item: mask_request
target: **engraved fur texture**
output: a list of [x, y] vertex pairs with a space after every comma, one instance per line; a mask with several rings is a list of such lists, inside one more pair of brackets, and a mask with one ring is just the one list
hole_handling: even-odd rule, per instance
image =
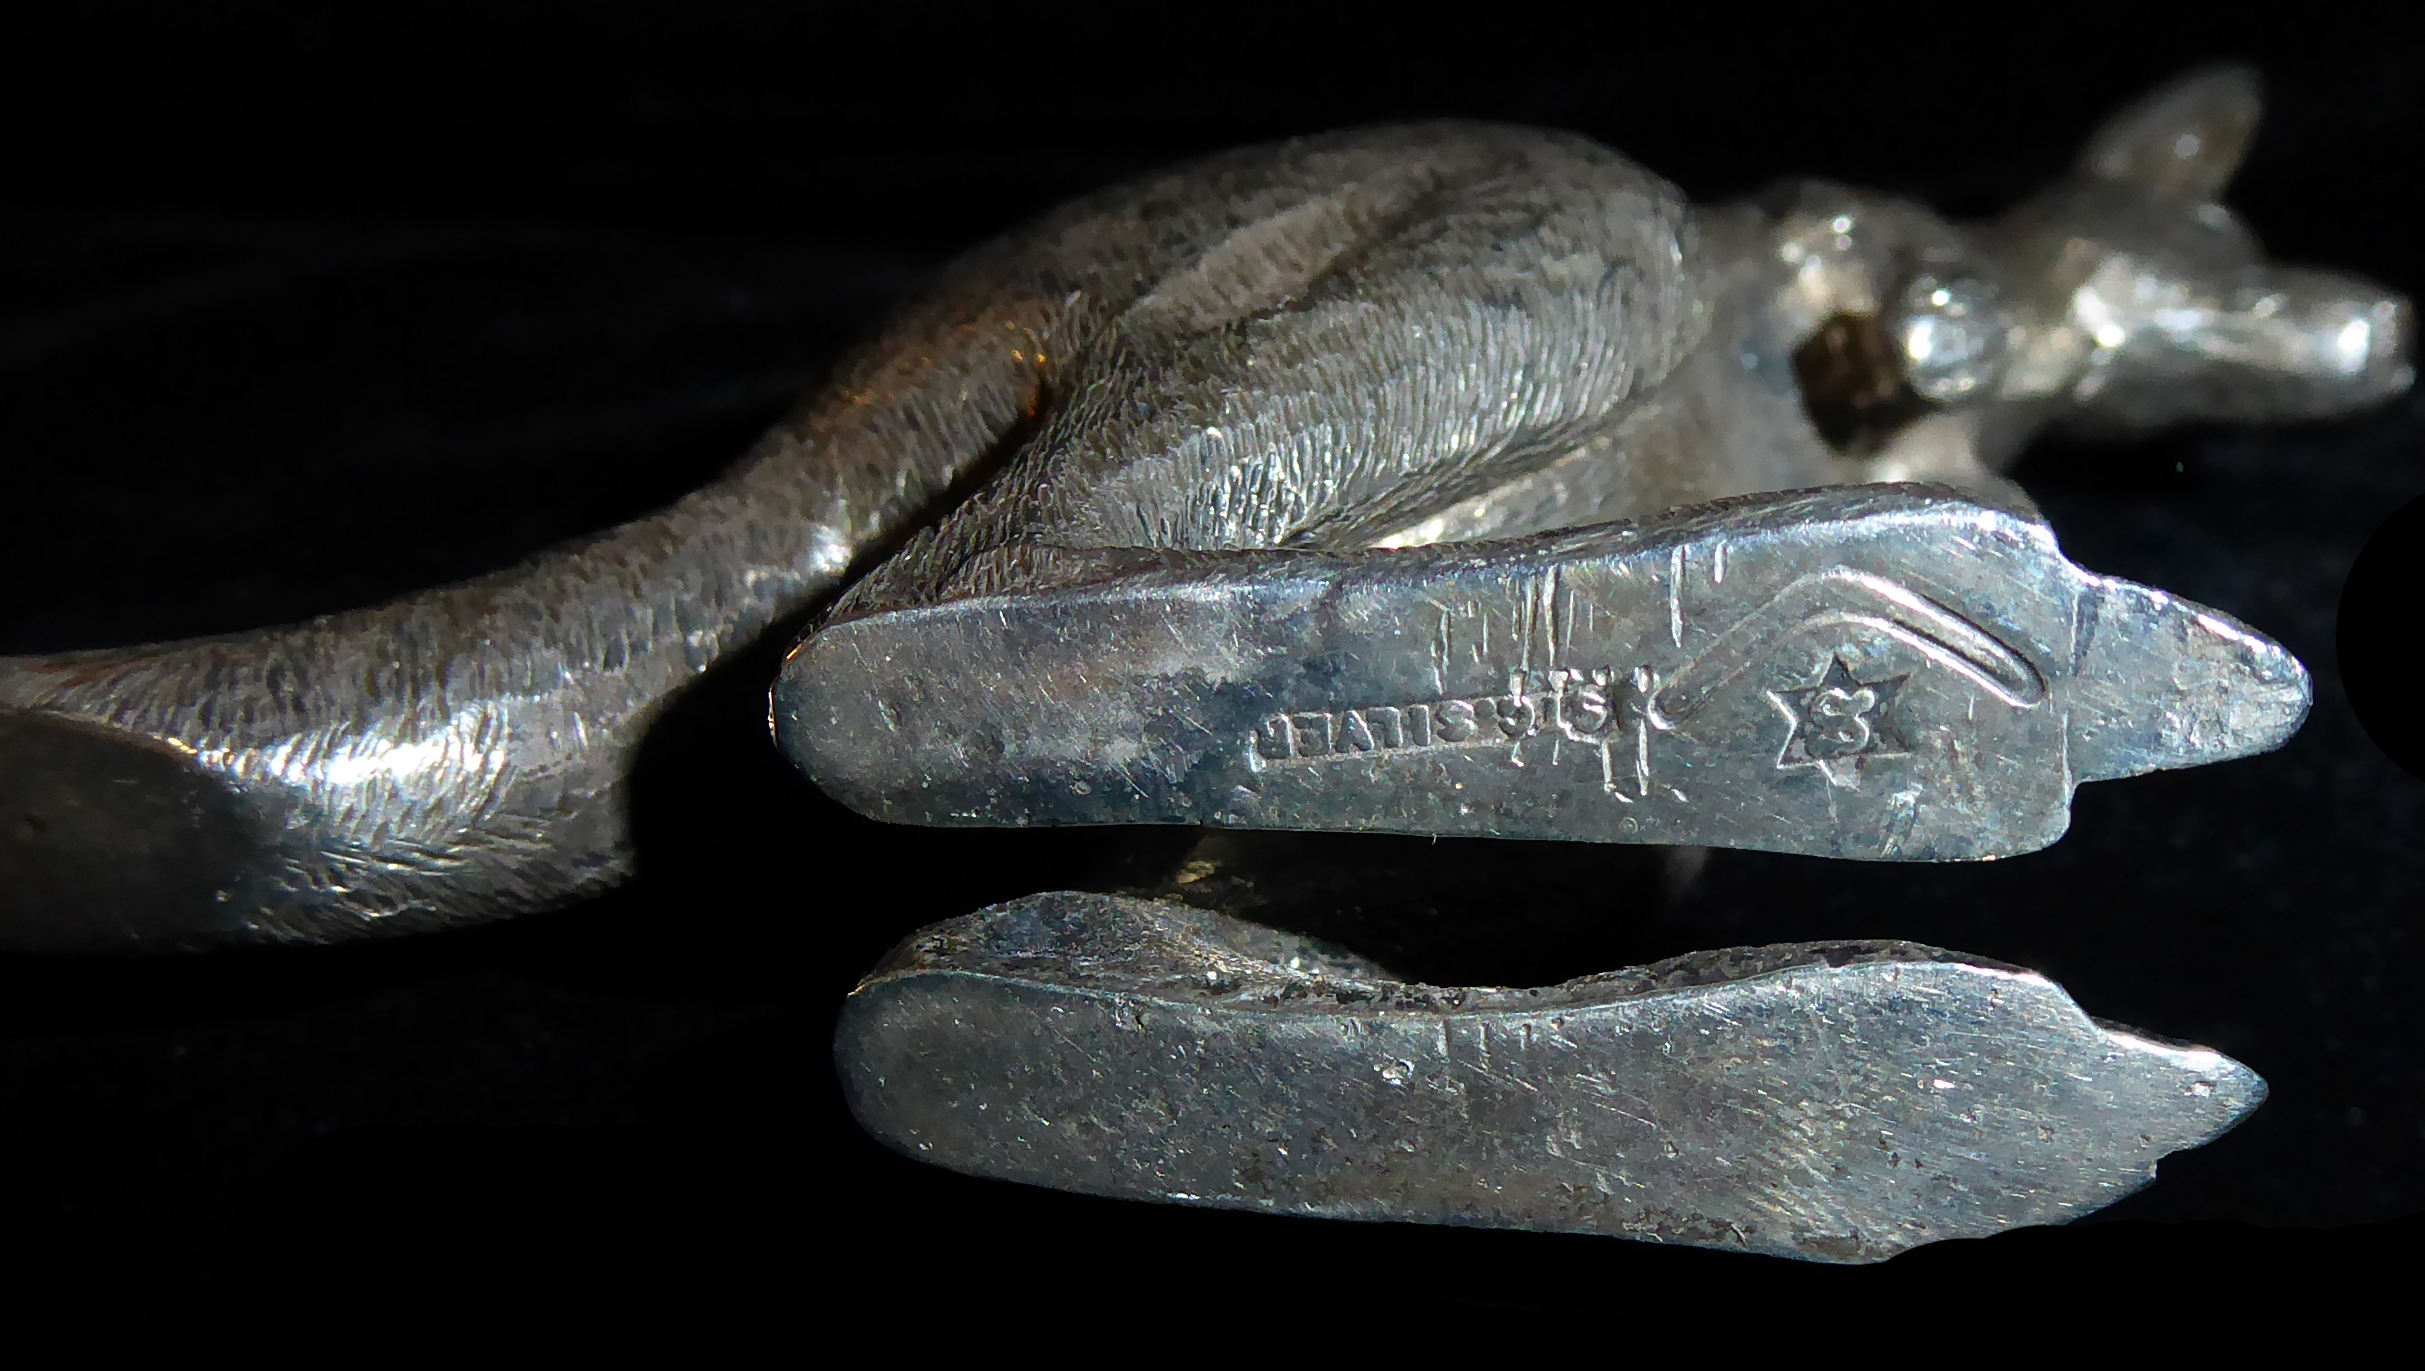
[[[916, 536], [850, 593], [833, 618], [1089, 580], [1116, 570], [1281, 546], [1322, 551], [1523, 535], [1762, 491], [1866, 481], [1948, 482], [2010, 509], [2027, 501], [1997, 474], [2031, 433], [2071, 412], [2112, 425], [2343, 413], [2409, 384], [2407, 303], [2360, 281], [2262, 268], [2253, 240], [2215, 203], [2256, 119], [2253, 81], [2226, 70], [2159, 92], [2100, 133], [2074, 176], [1976, 232], [1910, 204], [1815, 183], [1709, 212], [1618, 155], [1573, 135], [1457, 122], [1351, 131], [1238, 150], [1078, 200], [958, 262], [728, 476], [661, 513], [482, 579], [294, 627], [204, 641], [0, 661], [0, 800], [45, 820], [0, 830], [0, 939], [19, 947], [112, 948], [329, 940], [466, 923], [573, 902], [631, 872], [628, 772], [641, 739], [669, 701], [731, 650], [813, 609], [878, 552]], [[1814, 429], [1791, 357], [1815, 327], [1849, 314], [1900, 327], [1895, 291], [1913, 271], [1941, 276], [2008, 330], [2010, 363], [1969, 402], [1916, 417], [1867, 456], [1846, 455]]]
[[[147, 774], [181, 770], [202, 816], [151, 817], [142, 860], [115, 863], [80, 849], [5, 853], [16, 886], [9, 938], [23, 946], [110, 947], [336, 939], [437, 927], [560, 905], [614, 884], [632, 867], [625, 787], [634, 750], [662, 705], [722, 656], [832, 591], [856, 560], [909, 528], [1019, 426], [1051, 404], [1042, 445], [1136, 456], [1093, 493], [1026, 490], [1009, 503], [1044, 502], [1054, 523], [1102, 525], [1106, 538], [1209, 547], [1280, 541], [1409, 481], [1412, 498], [1456, 492], [1582, 428], [1670, 366], [1688, 338], [1694, 298], [1682, 268], [1686, 207], [1675, 191], [1610, 152], [1564, 134], [1444, 124], [1346, 133], [1239, 151], [1079, 201], [958, 263], [729, 476], [656, 516], [463, 585], [263, 634], [0, 663], [0, 745], [29, 755], [123, 750]], [[1270, 367], [1266, 392], [1225, 400], [1216, 386], [1171, 386], [1138, 344]], [[240, 831], [250, 851], [207, 862], [194, 850], [206, 828], [218, 846]], [[1256, 344], [1238, 324], [1284, 315], [1291, 325]], [[7, 784], [37, 801], [47, 780], [17, 767]], [[1172, 480], [1172, 463], [1211, 464], [1218, 480]]]

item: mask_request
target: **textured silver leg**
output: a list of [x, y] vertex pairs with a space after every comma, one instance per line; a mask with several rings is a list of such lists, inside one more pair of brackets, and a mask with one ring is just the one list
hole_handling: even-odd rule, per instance
[[1799, 944], [1709, 952], [1529, 991], [1407, 985], [1339, 953], [1203, 910], [1120, 897], [1059, 893], [1031, 897], [924, 930], [866, 979], [842, 1013], [835, 1051], [851, 1107], [869, 1132], [912, 1157], [973, 1174], [1101, 1195], [1334, 1217], [1585, 1232], [1829, 1261], [1872, 1261], [1923, 1243], [2075, 1218], [2145, 1186], [2163, 1155], [2212, 1140], [2255, 1109], [2266, 1089], [2254, 1072], [2214, 1051], [2156, 1041], [2091, 1019], [2052, 981], [2017, 968], [1907, 943]]
[[[1330, 202], [1275, 201], [1124, 312], [1061, 384], [1068, 403], [999, 477], [852, 589], [788, 664], [773, 704], [778, 736], [823, 789], [871, 816], [925, 824], [1169, 823], [1728, 846], [1868, 859], [1967, 860], [2033, 851], [2060, 836], [2078, 783], [2249, 755], [2281, 744], [2307, 713], [2309, 680], [2284, 650], [2224, 615], [2072, 566], [2002, 473], [2049, 422], [2106, 430], [2349, 413], [2413, 381], [2408, 303], [2359, 279], [2272, 265], [2217, 201], [2257, 117], [2254, 79], [2225, 68], [2161, 90], [2099, 132], [2074, 173], [1990, 225], [1955, 225], [1911, 204], [1816, 182], [1680, 219], [1615, 168], [1587, 163], [1502, 186], [1499, 167], [1432, 153], [1419, 226], [1389, 219], [1412, 143]], [[930, 929], [853, 995], [836, 1048], [860, 1120], [907, 1154], [975, 1173], [1103, 1194], [1339, 1216], [1600, 1232], [1832, 1260], [1876, 1259], [1922, 1242], [2074, 1217], [2147, 1183], [2160, 1156], [2216, 1137], [2257, 1105], [2264, 1086], [2236, 1062], [2099, 1025], [2036, 974], [1897, 942], [1731, 950], [1529, 991], [1417, 986], [1224, 916], [1103, 896], [1053, 895]], [[1339, 890], [1370, 922], [1388, 896], [1251, 869], [1187, 898]]]
[[931, 824], [1175, 823], [1711, 845], [1869, 859], [1969, 860], [2030, 852], [2062, 835], [2076, 784], [2244, 756], [2278, 746], [2305, 718], [2311, 691], [2305, 670], [2281, 647], [2218, 612], [2072, 566], [2042, 523], [1925, 487], [1860, 487], [1746, 498], [1639, 527], [1615, 525], [1510, 542], [1356, 554], [1234, 553], [1078, 585], [870, 615], [831, 626], [794, 654], [777, 693], [781, 740], [825, 791], [880, 819]]
[[[1719, 590], [1717, 570], [1791, 536], [1695, 537], [1674, 572], [1585, 538], [1605, 599], [1567, 622], [1590, 567], [1423, 572], [1440, 609], [1387, 591], [1388, 575], [1302, 562], [1257, 584], [1249, 634], [1181, 644], [1217, 699], [1153, 687], [1148, 636], [1229, 630], [1210, 606], [1160, 616], [1053, 593], [1008, 615], [995, 644], [1071, 636], [1051, 670], [972, 655], [994, 594], [1046, 589], [1048, 562], [1201, 566], [1249, 548], [1334, 552], [1536, 534], [1764, 491], [1926, 479], [2012, 505], [2007, 468], [2049, 423], [2122, 434], [2189, 422], [2327, 418], [2373, 406], [2414, 382], [2412, 307], [2376, 283], [2272, 262], [2219, 200], [2258, 117], [2253, 75], [2221, 68], [2160, 90], [2097, 133], [2072, 172], [1991, 222], [1956, 223], [1904, 199], [1816, 181], [1706, 207], [1609, 149], [1553, 132], [1455, 122], [1367, 128], [1235, 150], [1074, 201], [948, 268], [731, 473], [665, 511], [478, 580], [283, 629], [0, 663], [0, 947], [99, 950], [335, 941], [452, 926], [562, 905], [622, 882], [635, 868], [631, 775], [642, 741], [700, 676], [828, 600], [875, 549], [907, 544], [849, 590], [845, 616], [926, 606], [943, 646], [882, 658], [899, 618], [840, 626], [807, 652], [871, 652], [867, 689], [793, 708], [794, 747], [871, 813], [936, 822], [1167, 820], [1704, 841], [1900, 857], [2019, 851], [2057, 833], [2068, 781], [2261, 747], [2295, 708], [2278, 672], [2227, 702], [2240, 630], [2133, 589], [2054, 587], [2078, 632], [2024, 603], [2053, 580], [1967, 581], [1924, 559], [1785, 557], [1768, 601]], [[2003, 644], [2050, 692], [2033, 703], [2025, 676], [1869, 596], [1832, 567], [1904, 586]], [[2142, 626], [2167, 635], [2103, 702], [2039, 649], [2099, 651]], [[1354, 590], [1390, 623], [1273, 625], [1289, 580]], [[1779, 652], [1701, 697], [1688, 678], [1742, 626]], [[1166, 601], [1260, 574], [1252, 560], [1153, 592]], [[931, 738], [883, 738], [888, 708]], [[1420, 679], [1433, 633], [1442, 638], [1439, 680]], [[1301, 650], [1289, 633], [1379, 655]], [[1103, 649], [1114, 699], [1080, 655]], [[908, 763], [900, 775], [870, 774], [888, 748]], [[815, 666], [828, 687], [861, 667]]]

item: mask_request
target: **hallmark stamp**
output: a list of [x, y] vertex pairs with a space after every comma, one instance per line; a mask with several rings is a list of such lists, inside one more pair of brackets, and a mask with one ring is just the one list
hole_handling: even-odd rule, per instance
[[1888, 709], [1909, 677], [1909, 673], [1868, 681], [1860, 681], [1840, 656], [1832, 656], [1819, 682], [1810, 686], [1766, 693], [1793, 725], [1777, 763], [1777, 768], [1817, 767], [1835, 784], [1850, 784], [1832, 768], [1837, 764], [1856, 765], [1861, 757], [1909, 754], [1909, 745], [1888, 718]]
[[1251, 739], [1254, 755], [1263, 762], [1309, 761], [1362, 754], [1506, 743], [1549, 733], [1587, 744], [1604, 742], [1624, 719], [1639, 716], [1643, 698], [1640, 672], [1622, 676], [1613, 668], [1554, 669], [1541, 673], [1512, 673], [1505, 693], [1323, 711], [1272, 714], [1258, 724]]

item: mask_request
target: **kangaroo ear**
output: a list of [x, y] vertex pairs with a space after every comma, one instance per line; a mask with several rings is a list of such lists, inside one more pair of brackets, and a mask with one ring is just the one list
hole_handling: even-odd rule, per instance
[[2136, 183], [2168, 194], [2204, 201], [2217, 199], [2249, 149], [2262, 109], [2261, 78], [2252, 67], [2233, 65], [2202, 70], [2170, 83], [2110, 118], [2083, 148], [2078, 169], [2101, 179]]

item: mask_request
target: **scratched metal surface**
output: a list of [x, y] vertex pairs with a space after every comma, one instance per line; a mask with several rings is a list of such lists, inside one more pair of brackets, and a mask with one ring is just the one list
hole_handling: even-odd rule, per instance
[[1711, 951], [1536, 989], [1409, 985], [1379, 969], [1226, 916], [1173, 904], [1062, 892], [1015, 902], [920, 932], [868, 975], [842, 1012], [835, 1048], [845, 1094], [863, 1126], [908, 1157], [972, 1173], [1100, 1195], [1313, 1216], [1574, 1232], [1832, 1262], [1878, 1261], [1921, 1244], [2071, 1220], [2147, 1185], [2163, 1155], [2213, 1140], [2262, 1102], [2264, 1084], [2237, 1061], [2092, 1022], [2059, 988], [2032, 972], [1907, 943], [1804, 944]]
[[[1030, 403], [1023, 297], [906, 308], [885, 335], [902, 352], [863, 349], [819, 400], [768, 432], [736, 468], [664, 510], [514, 567], [431, 592], [265, 632], [0, 661], [0, 786], [30, 818], [0, 845], [9, 921], [23, 945], [79, 950], [310, 941], [418, 931], [558, 906], [624, 882], [632, 874], [629, 780], [644, 738], [675, 693], [837, 584], [850, 562], [951, 484]], [[848, 398], [872, 390], [900, 397], [873, 409]]]
[[[12, 219], [11, 432], [11, 477], [68, 496], [8, 540], [10, 650], [35, 653], [282, 623], [505, 565], [529, 550], [651, 510], [722, 467], [898, 290], [1013, 215], [1194, 149], [1407, 107], [1348, 86], [1246, 128], [1164, 130], [1092, 143], [823, 158], [821, 135], [664, 150], [512, 138], [362, 138], [303, 163], [285, 145], [224, 138], [170, 157], [130, 143], [78, 172], [111, 190]], [[224, 1220], [260, 1175], [289, 1206], [274, 1228], [362, 1259], [419, 1244], [476, 1263], [468, 1235], [516, 1233], [535, 1202], [636, 1279], [673, 1280], [679, 1267], [747, 1275], [714, 1241], [665, 1245], [599, 1224], [598, 1194], [810, 1224], [851, 1223], [901, 1271], [938, 1241], [1061, 1256], [1056, 1274], [1214, 1269], [1270, 1242], [1204, 1215], [968, 1184], [868, 1149], [832, 1095], [770, 1096], [762, 1082], [826, 1051], [825, 1011], [901, 933], [993, 900], [1080, 880], [1092, 859], [1143, 834], [963, 834], [959, 858], [936, 862], [931, 836], [856, 821], [725, 736], [764, 708], [741, 690], [667, 719], [681, 747], [654, 750], [633, 795], [644, 876], [631, 895], [489, 934], [341, 957], [98, 968], [9, 961], [7, 1155], [46, 1184], [19, 1197], [62, 1267], [103, 1255], [120, 1309], [210, 1285]], [[1428, 902], [1425, 975], [1536, 984], [1712, 945], [1896, 933], [2040, 968], [2102, 1012], [2214, 1043], [2263, 1070], [2276, 1091], [2250, 1123], [2113, 1211], [2114, 1218], [2374, 1222], [2415, 1210], [2420, 1055], [2413, 1014], [2418, 793], [2357, 731], [2332, 672], [2331, 608], [2343, 569], [2383, 513], [2425, 489], [2413, 401], [2355, 425], [2043, 447], [2018, 472], [2076, 559], [2260, 621], [2319, 672], [2316, 716], [2284, 752], [2246, 764], [2083, 791], [2074, 834], [2045, 853], [1979, 868], [1824, 867], [1801, 858], [1720, 853], [1675, 902], [1605, 849], [1340, 837], [1370, 868], [1317, 863], [1365, 936], [1410, 938], [1402, 915]], [[1658, 117], [1699, 87], [1684, 73], [1610, 85], [1592, 68], [1456, 107], [1590, 128], [1703, 193], [1726, 195], [1790, 164], [1988, 210], [2061, 168], [2086, 123], [2041, 128], [2027, 99], [1990, 125], [1879, 119], [1848, 140], [1834, 80], [1740, 90], [1702, 121]], [[2410, 54], [2377, 40], [2269, 62], [2276, 104], [2236, 198], [2275, 250], [2416, 286], [2402, 216], [2355, 209], [2416, 120]], [[1338, 1281], [1412, 1260], [1469, 1274], [1443, 1288], [1588, 1303], [1691, 1254], [1443, 1231], [1295, 1227], [1288, 1253]], [[2177, 68], [2173, 56], [2104, 54], [2064, 68], [2113, 99]], [[801, 896], [802, 869], [831, 891], [883, 890], [848, 920]], [[213, 494], [208, 521], [179, 500], [113, 501], [131, 483]], [[2066, 1264], [2101, 1251], [2095, 1228], [2026, 1250]], [[1984, 70], [1981, 88], [2026, 89], [2043, 52]], [[608, 1145], [637, 1121], [678, 1126], [680, 1142]], [[367, 525], [316, 517], [362, 491]], [[781, 870], [729, 860], [745, 847], [791, 856]], [[1381, 885], [1398, 920], [1354, 907]]]
[[[2108, 120], [2070, 173], [2000, 218], [1964, 225], [1894, 196], [1791, 180], [1752, 202], [1687, 211], [1615, 157], [1513, 157], [1540, 140], [1495, 129], [1438, 129], [1374, 166], [1321, 167], [1323, 194], [1275, 208], [1234, 186], [1238, 222], [1064, 356], [1041, 427], [996, 477], [851, 588], [787, 664], [774, 709], [778, 737], [822, 788], [876, 818], [939, 825], [1139, 822], [1707, 844], [1844, 857], [1953, 861], [2019, 854], [2059, 837], [2073, 785], [2276, 747], [2307, 711], [2304, 669], [2227, 617], [2071, 569], [2000, 468], [2050, 424], [2123, 432], [2204, 418], [2275, 421], [2363, 413], [2413, 382], [2409, 303], [2361, 277], [2273, 265], [2222, 202], [2259, 115], [2254, 72], [2228, 66], [2173, 81]], [[1981, 500], [1858, 517], [1858, 499], [1708, 504], [1714, 496], [1926, 477], [1961, 484]], [[1286, 148], [1236, 154], [1240, 168], [1309, 161]]]
[[[25, 945], [80, 949], [321, 940], [425, 930], [555, 906], [628, 879], [632, 858], [626, 787], [643, 735], [674, 693], [777, 622], [814, 606], [858, 559], [896, 539], [1030, 418], [1143, 453], [1156, 450], [1160, 425], [1202, 430], [1166, 370], [1084, 366], [1110, 321], [1219, 341], [1224, 324], [1280, 304], [1350, 251], [1376, 260], [1332, 283], [1341, 327], [1298, 339], [1301, 371], [1363, 365], [1376, 386], [1404, 373], [1401, 354], [1358, 333], [1361, 317], [1382, 303], [1438, 330], [1454, 313], [1419, 291], [1378, 298], [1360, 285], [1366, 272], [1402, 282], [1442, 274], [1441, 299], [1457, 294], [1459, 272], [1493, 279], [1495, 235], [1515, 233], [1589, 278], [1584, 315], [1571, 319], [1521, 271], [1498, 271], [1516, 304], [1434, 341], [1461, 383], [1413, 415], [1370, 410], [1382, 432], [1359, 437], [1308, 422], [1295, 431], [1328, 438], [1292, 461], [1258, 451], [1212, 519], [1233, 538], [1303, 524], [1340, 499], [1447, 500], [1588, 426], [1691, 343], [1697, 315], [1676, 238], [1686, 212], [1672, 189], [1587, 140], [1552, 133], [1448, 124], [1330, 135], [1230, 154], [1078, 200], [963, 258], [891, 319], [732, 472], [658, 514], [456, 587], [257, 635], [0, 662], [0, 793], [32, 820], [0, 833], [0, 923]], [[1533, 368], [1546, 344], [1574, 364], [1549, 379]], [[1133, 511], [1146, 526], [1179, 517]]]
[[[634, 859], [628, 786], [644, 740], [673, 697], [917, 530], [843, 597], [837, 615], [1085, 580], [1122, 551], [1348, 548], [1579, 525], [1742, 492], [1930, 475], [2027, 507], [1996, 471], [2030, 433], [2069, 416], [2130, 424], [2337, 415], [2406, 388], [2406, 303], [2359, 278], [2271, 267], [2216, 199], [2236, 170], [2256, 104], [2254, 78], [2226, 69], [2167, 87], [2096, 134], [2081, 165], [2012, 214], [1973, 230], [1891, 197], [1792, 185], [1776, 204], [1697, 215], [1672, 186], [1601, 144], [1567, 133], [1457, 120], [1352, 130], [1235, 149], [1085, 196], [960, 257], [729, 472], [661, 512], [457, 586], [253, 634], [0, 661], [0, 796], [23, 820], [0, 830], [0, 937], [61, 951], [323, 941], [414, 932], [551, 908], [628, 880]], [[1877, 452], [1830, 428], [1800, 361], [1813, 327], [1891, 332], [1904, 358], [1846, 395], [1920, 395], [1863, 418]], [[1939, 781], [1980, 801], [1947, 810], [1982, 831], [1972, 855], [2025, 849], [1998, 832], [2001, 781]], [[1823, 832], [1796, 841], [1780, 822], [1745, 845], [1856, 853], [1880, 844]], [[838, 720], [790, 736], [796, 750], [850, 742]], [[2154, 634], [2140, 680], [2163, 682], [2172, 635]], [[2057, 826], [2023, 801], [2015, 830], [2043, 837]], [[912, 757], [898, 785], [933, 785], [936, 768]], [[2208, 691], [2223, 679], [2193, 665], [2183, 687]]]
[[1708, 845], [1871, 860], [1974, 860], [2032, 852], [2062, 835], [2076, 785], [2243, 757], [2281, 745], [2308, 713], [2307, 672], [2278, 645], [2215, 611], [2079, 569], [2059, 556], [2046, 525], [1924, 486], [1862, 487], [1741, 499], [1648, 521], [1478, 547], [1455, 544], [1345, 556], [1279, 552], [1057, 590], [973, 596], [929, 608], [847, 619], [814, 635], [788, 663], [776, 705], [778, 734], [827, 793], [881, 820], [948, 826], [1155, 823]]

